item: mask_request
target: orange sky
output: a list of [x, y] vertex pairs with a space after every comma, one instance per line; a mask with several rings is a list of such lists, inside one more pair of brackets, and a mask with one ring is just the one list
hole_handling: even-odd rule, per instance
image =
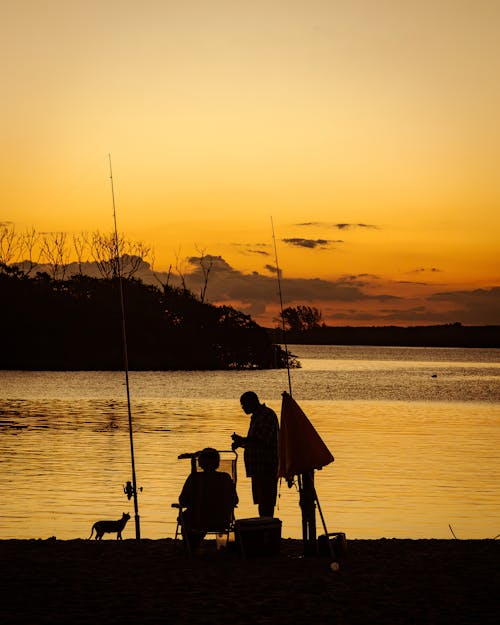
[[[274, 219], [286, 303], [306, 303], [320, 307], [327, 322], [337, 324], [489, 323], [500, 322], [498, 240], [500, 221], [500, 116], [500, 4], [488, 0], [399, 1], [272, 0], [248, 2], [231, 0], [51, 1], [20, 0], [3, 8], [0, 36], [3, 89], [0, 164], [0, 221], [21, 231], [33, 227], [42, 232], [110, 231], [113, 225], [107, 153], [112, 155], [119, 227], [129, 238], [153, 245], [157, 271], [202, 251], [217, 258], [206, 295], [213, 302], [230, 301], [262, 321], [270, 320], [277, 303], [271, 265], [275, 265], [271, 227]], [[188, 273], [196, 266], [184, 260]]]

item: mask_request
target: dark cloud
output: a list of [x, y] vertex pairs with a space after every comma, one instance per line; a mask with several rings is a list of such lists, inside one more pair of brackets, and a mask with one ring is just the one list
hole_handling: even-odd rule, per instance
[[449, 299], [450, 297], [455, 298], [463, 298], [470, 302], [480, 299], [487, 298], [496, 301], [500, 300], [500, 287], [493, 287], [486, 289], [485, 288], [470, 290], [465, 290], [442, 292], [438, 292], [432, 295], [430, 299], [438, 300]]
[[270, 253], [264, 250], [260, 250], [248, 249], [247, 252], [251, 254], [255, 254], [267, 256], [270, 256]]
[[[212, 256], [207, 255], [205, 259], [211, 258], [212, 264], [208, 282], [207, 299], [212, 302], [239, 302], [241, 307], [246, 310], [250, 307], [255, 310], [256, 305], [273, 305], [277, 303], [277, 292], [276, 269], [274, 265], [268, 264], [264, 268], [273, 275], [266, 275], [255, 272], [246, 274], [234, 269], [220, 256]], [[282, 278], [282, 288], [284, 304], [289, 305], [296, 302], [342, 301], [340, 302], [382, 301], [399, 298], [390, 294], [371, 295], [363, 292], [359, 285], [320, 279], [294, 278]], [[204, 284], [204, 277], [202, 269], [199, 263], [200, 257], [191, 257], [189, 261], [191, 266], [191, 271], [183, 276], [187, 287], [196, 294]], [[177, 276], [172, 276], [170, 283], [175, 286], [180, 282]]]
[[432, 267], [428, 268], [422, 267], [413, 270], [411, 270], [407, 273], [434, 273], [441, 272], [442, 270], [438, 268]]
[[[487, 289], [440, 291], [418, 298], [418, 303], [411, 297], [407, 298], [397, 295], [399, 283], [388, 284], [386, 293], [370, 294], [372, 287], [381, 287], [381, 277], [368, 273], [345, 275], [334, 281], [315, 278], [282, 278], [281, 287], [285, 306], [303, 303], [319, 306], [323, 311], [323, 317], [327, 323], [337, 323], [344, 320], [349, 323], [385, 325], [426, 324], [459, 322], [473, 325], [500, 324], [500, 286]], [[207, 256], [212, 262], [207, 291], [207, 300], [213, 302], [234, 302], [239, 309], [254, 316], [265, 315], [269, 307], [276, 306], [278, 300], [276, 274], [276, 266], [269, 264], [264, 269], [273, 275], [264, 275], [257, 272], [246, 274], [234, 269], [220, 256]], [[203, 286], [203, 273], [199, 263], [199, 257], [190, 257], [192, 271], [184, 276], [187, 287], [197, 294]], [[142, 276], [145, 281], [152, 282], [148, 264], [144, 262]], [[179, 285], [179, 277], [171, 276], [170, 284]], [[386, 304], [378, 308], [377, 303]]]
[[[404, 310], [405, 315], [410, 314], [417, 314], [424, 313], [428, 312], [426, 307], [421, 305], [422, 306], [417, 306], [410, 308]], [[401, 315], [401, 309], [381, 309], [380, 311], [382, 314], [393, 315]]]
[[[405, 297], [398, 295], [399, 283], [389, 283], [384, 294], [373, 293], [373, 288], [381, 289], [381, 277], [368, 273], [346, 274], [335, 281], [316, 278], [281, 278], [283, 301], [286, 306], [306, 303], [323, 309], [323, 317], [327, 323], [337, 323], [341, 320], [359, 324], [419, 324], [460, 322], [471, 325], [498, 325], [500, 321], [500, 287], [466, 290], [440, 291], [425, 295]], [[235, 269], [220, 255], [204, 255], [204, 262], [211, 264], [207, 287], [207, 301], [214, 303], [230, 303], [248, 314], [259, 317], [278, 305], [278, 291], [275, 266], [271, 264], [265, 265], [266, 274], [255, 271], [251, 273], [243, 273]], [[186, 260], [186, 270], [182, 278], [175, 273], [154, 272], [148, 263], [143, 261], [136, 277], [150, 284], [168, 283], [172, 286], [181, 286], [181, 279], [194, 294], [199, 292], [205, 285], [205, 277], [200, 262], [201, 256], [193, 256]], [[95, 263], [84, 263], [82, 269], [87, 275], [100, 276]], [[76, 262], [68, 265], [67, 276], [80, 272]], [[44, 265], [36, 269], [43, 271]]]
[[281, 239], [283, 242], [293, 246], [305, 248], [310, 249], [315, 249], [317, 248], [324, 249], [333, 243], [343, 243], [343, 241], [336, 241], [321, 239], [290, 238]]
[[[494, 287], [489, 289], [478, 289], [467, 291], [454, 291], [434, 293], [425, 298], [422, 305], [385, 308], [366, 311], [334, 311], [335, 320], [348, 319], [360, 322], [371, 320], [379, 324], [441, 324], [459, 322], [465, 325], [498, 325], [500, 321], [500, 287]], [[400, 303], [404, 304], [403, 298]]]
[[430, 284], [426, 282], [416, 281], [412, 281], [408, 280], [406, 281], [397, 281], [396, 284], [408, 285], [423, 286], [427, 286]]
[[345, 230], [357, 228], [368, 229], [378, 229], [378, 227], [374, 225], [361, 223], [354, 224], [350, 223], [338, 223], [333, 226], [334, 227], [340, 230]]
[[360, 287], [369, 287], [378, 286], [380, 280], [379, 276], [373, 274], [364, 273], [360, 274], [356, 274], [344, 275], [337, 280], [337, 284], [354, 284]]
[[424, 306], [417, 306], [405, 308], [384, 308], [376, 310], [351, 310], [339, 312], [336, 311], [332, 314], [336, 322], [340, 320], [346, 320], [351, 323], [355, 322], [379, 325], [394, 325], [431, 324], [450, 323], [450, 314], [433, 310]]
[[244, 243], [233, 243], [232, 246], [238, 248], [243, 248], [240, 253], [247, 254], [254, 254], [266, 256], [270, 256], [270, 252], [266, 250], [271, 246], [266, 243], [254, 243], [250, 244]]
[[376, 225], [360, 223], [338, 223], [316, 222], [310, 221], [312, 222], [305, 222], [294, 224], [299, 227], [316, 227], [335, 228], [339, 230], [346, 230], [358, 228], [367, 229], [380, 229]]
[[188, 258], [188, 263], [196, 268], [194, 272], [198, 271], [202, 273], [202, 262], [205, 267], [211, 266], [211, 270], [222, 272], [230, 272], [234, 271], [230, 265], [220, 256], [215, 256], [207, 254], [202, 257], [193, 256]]
[[486, 289], [476, 289], [468, 291], [463, 290], [459, 291], [439, 292], [430, 295], [427, 299], [431, 302], [446, 302], [453, 306], [453, 312], [451, 316], [449, 312], [447, 318], [454, 317], [454, 320], [467, 324], [487, 324], [496, 325], [500, 324], [500, 287], [494, 287]]

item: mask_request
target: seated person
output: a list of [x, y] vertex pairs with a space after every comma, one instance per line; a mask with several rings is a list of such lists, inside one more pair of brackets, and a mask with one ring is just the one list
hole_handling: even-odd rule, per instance
[[182, 508], [187, 508], [183, 515], [185, 529], [188, 533], [187, 538], [192, 548], [196, 548], [201, 542], [208, 531], [224, 531], [232, 519], [234, 507], [238, 504], [238, 498], [234, 484], [229, 474], [217, 471], [220, 461], [220, 456], [218, 451], [212, 448], [204, 448], [198, 456], [198, 463], [203, 472], [190, 473], [179, 496], [179, 502]]

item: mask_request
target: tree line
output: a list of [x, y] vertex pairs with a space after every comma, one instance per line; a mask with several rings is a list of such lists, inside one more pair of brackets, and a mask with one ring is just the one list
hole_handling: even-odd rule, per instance
[[[101, 320], [92, 323], [78, 317], [78, 310], [71, 310], [75, 324], [95, 337], [104, 334], [103, 325], [112, 322], [106, 335], [110, 337], [120, 330], [120, 320], [114, 307], [119, 276], [123, 277], [131, 302], [144, 299], [145, 311], [152, 308], [147, 302], [155, 298], [159, 300], [161, 323], [155, 327], [156, 335], [168, 353], [182, 335], [189, 350], [173, 359], [165, 353], [162, 357], [154, 355], [155, 340], [147, 337], [146, 329], [141, 330], [141, 305], [129, 311], [132, 326], [131, 339], [138, 368], [212, 368], [285, 366], [285, 354], [272, 344], [284, 343], [311, 344], [422, 346], [500, 347], [500, 326], [463, 326], [459, 323], [429, 326], [334, 327], [325, 325], [319, 308], [306, 305], [284, 307], [276, 321], [276, 328], [267, 330], [268, 347], [261, 346], [263, 330], [246, 315], [230, 307], [216, 307], [205, 304], [208, 283], [212, 266], [212, 257], [199, 250], [198, 260], [203, 281], [198, 298], [187, 288], [182, 262], [176, 257], [175, 269], [180, 287], [171, 286], [171, 266], [164, 280], [154, 271], [159, 287], [147, 286], [133, 278], [147, 259], [152, 269], [154, 262], [154, 252], [147, 244], [127, 240], [123, 235], [86, 232], [69, 236], [65, 232], [38, 233], [33, 229], [18, 233], [12, 225], [0, 224], [0, 285], [3, 305], [1, 310], [2, 330], [11, 339], [8, 328], [17, 332], [19, 337], [11, 352], [21, 351], [21, 345], [30, 335], [33, 353], [39, 345], [39, 358], [30, 357], [29, 362], [53, 362], [48, 368], [63, 368], [64, 363], [75, 362], [70, 349], [59, 348], [60, 356], [50, 356], [49, 337], [60, 339], [66, 320], [53, 321], [62, 304], [58, 301], [66, 294], [68, 307], [77, 300], [92, 309], [90, 318], [99, 317], [99, 305], [102, 310]], [[25, 297], [12, 286], [17, 279], [26, 291], [32, 289], [33, 305], [40, 311], [34, 319], [23, 307], [16, 313], [16, 305]], [[117, 358], [101, 353], [99, 357], [87, 355], [84, 362], [114, 363], [110, 368], [119, 368]], [[0, 355], [0, 367], [10, 368], [9, 363], [23, 363], [23, 358], [6, 355]], [[243, 336], [253, 336], [260, 347], [245, 350]], [[101, 279], [87, 276], [89, 264], [96, 269]], [[228, 340], [234, 341], [234, 350], [220, 335], [224, 326]], [[28, 324], [40, 330], [40, 337], [33, 336]], [[289, 366], [299, 366], [298, 361], [289, 355]], [[152, 350], [149, 358], [143, 351], [150, 342]], [[79, 353], [84, 354], [88, 343], [84, 340]], [[74, 270], [75, 264], [78, 272], [68, 277], [70, 265]], [[76, 294], [80, 291], [92, 293], [88, 298]], [[38, 321], [43, 313], [47, 317], [42, 324]], [[19, 320], [25, 320], [24, 327], [19, 327]], [[49, 291], [53, 303], [47, 301]], [[77, 346], [78, 337], [71, 340]]]
[[[2, 349], [0, 353], [0, 368], [27, 370], [120, 370], [124, 362], [120, 297], [120, 277], [97, 278], [79, 274], [66, 279], [56, 279], [47, 273], [38, 272], [32, 277], [18, 267], [0, 263], [0, 330], [2, 334]], [[269, 368], [286, 366], [285, 353], [273, 343], [267, 331], [246, 315], [229, 306], [216, 306], [202, 302], [185, 288], [177, 288], [164, 284], [160, 287], [148, 285], [132, 277], [121, 280], [125, 307], [129, 368], [135, 370]]]
[[370, 327], [328, 326], [322, 320], [322, 313], [318, 308], [304, 305], [284, 308], [277, 320], [279, 327], [269, 331], [271, 338], [276, 342], [285, 340], [289, 344], [348, 345], [359, 345], [425, 347], [461, 347], [496, 348], [500, 347], [500, 326], [465, 326], [458, 322], [436, 325], [402, 327], [398, 326], [374, 326]]

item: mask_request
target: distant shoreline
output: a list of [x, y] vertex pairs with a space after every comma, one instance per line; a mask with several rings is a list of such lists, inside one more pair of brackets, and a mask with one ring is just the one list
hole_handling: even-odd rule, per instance
[[[332, 345], [360, 346], [427, 347], [491, 348], [500, 348], [500, 325], [476, 326], [464, 326], [460, 324], [447, 324], [443, 325], [405, 327], [399, 326], [324, 326], [300, 332], [286, 331], [285, 337], [288, 344]], [[276, 343], [283, 343], [283, 333], [280, 329], [268, 329], [269, 337]]]

